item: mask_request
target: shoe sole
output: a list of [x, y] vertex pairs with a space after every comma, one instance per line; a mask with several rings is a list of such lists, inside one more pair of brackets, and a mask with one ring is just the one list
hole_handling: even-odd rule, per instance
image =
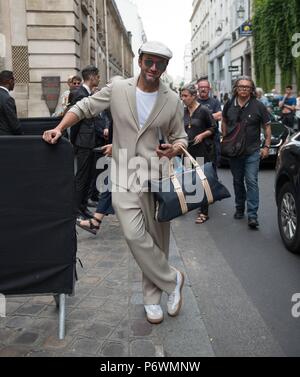
[[152, 319], [149, 317], [148, 316], [146, 311], [145, 310], [147, 321], [152, 324], [160, 324], [164, 319], [163, 315], [161, 318], [156, 319]]
[[171, 317], [176, 317], [179, 313], [181, 309], [183, 301], [183, 297], [182, 292], [184, 284], [185, 279], [185, 275], [180, 271], [179, 270], [180, 274], [181, 272], [182, 280], [180, 288], [180, 297], [181, 297], [179, 302], [177, 311], [175, 313], [171, 314], [168, 311], [168, 315]]
[[153, 319], [149, 318], [146, 314], [147, 321], [151, 324], [158, 324], [162, 323], [164, 319], [163, 317], [160, 319]]
[[232, 217], [236, 220], [241, 220], [245, 218], [245, 215], [240, 215]]
[[252, 225], [249, 225], [248, 223], [248, 227], [252, 230], [258, 230], [259, 226], [260, 225], [254, 225], [256, 226]]
[[78, 222], [76, 222], [76, 225], [80, 228], [94, 235], [95, 236], [97, 235], [97, 231], [92, 230], [87, 227], [86, 227], [82, 225]]
[[253, 223], [249, 222], [251, 223], [248, 222], [248, 227], [253, 230], [257, 230], [259, 227], [259, 223], [257, 222], [258, 223]]

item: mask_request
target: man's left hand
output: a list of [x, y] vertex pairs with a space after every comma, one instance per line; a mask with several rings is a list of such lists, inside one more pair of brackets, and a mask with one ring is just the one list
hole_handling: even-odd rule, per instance
[[197, 135], [194, 139], [194, 144], [199, 144], [203, 142], [203, 134], [201, 134]]
[[178, 147], [175, 147], [171, 144], [162, 144], [161, 146], [157, 147], [156, 152], [159, 158], [167, 157], [167, 158], [171, 159], [176, 156], [180, 153], [180, 151]]

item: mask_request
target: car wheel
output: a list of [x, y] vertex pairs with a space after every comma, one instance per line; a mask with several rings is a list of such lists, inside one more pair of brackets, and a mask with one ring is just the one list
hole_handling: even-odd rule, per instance
[[278, 223], [281, 237], [287, 249], [294, 253], [300, 253], [300, 210], [299, 199], [296, 195], [295, 190], [292, 184], [288, 182], [284, 184], [279, 193], [278, 202]]

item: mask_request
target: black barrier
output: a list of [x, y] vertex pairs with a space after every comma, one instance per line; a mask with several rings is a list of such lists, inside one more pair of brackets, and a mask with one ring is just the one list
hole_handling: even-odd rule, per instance
[[62, 118], [56, 117], [40, 117], [36, 118], [20, 118], [19, 121], [21, 125], [22, 131], [24, 135], [41, 135], [46, 131], [54, 128], [58, 125]]
[[76, 246], [76, 234], [75, 225], [76, 221], [74, 179], [74, 162], [73, 149], [70, 143], [62, 138], [56, 146], [47, 145], [39, 136], [0, 136], [0, 143], [0, 293], [5, 295], [44, 294], [72, 294], [75, 282]]

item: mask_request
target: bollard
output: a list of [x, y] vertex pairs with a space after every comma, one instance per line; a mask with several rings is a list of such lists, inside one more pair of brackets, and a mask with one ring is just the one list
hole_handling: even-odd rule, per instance
[[5, 58], [6, 56], [6, 40], [5, 35], [4, 35], [0, 33], [0, 58]]
[[64, 294], [60, 294], [59, 297], [59, 338], [60, 340], [64, 340], [65, 336], [65, 301], [66, 295]]
[[5, 318], [6, 316], [6, 297], [4, 295], [0, 294], [0, 318]]

